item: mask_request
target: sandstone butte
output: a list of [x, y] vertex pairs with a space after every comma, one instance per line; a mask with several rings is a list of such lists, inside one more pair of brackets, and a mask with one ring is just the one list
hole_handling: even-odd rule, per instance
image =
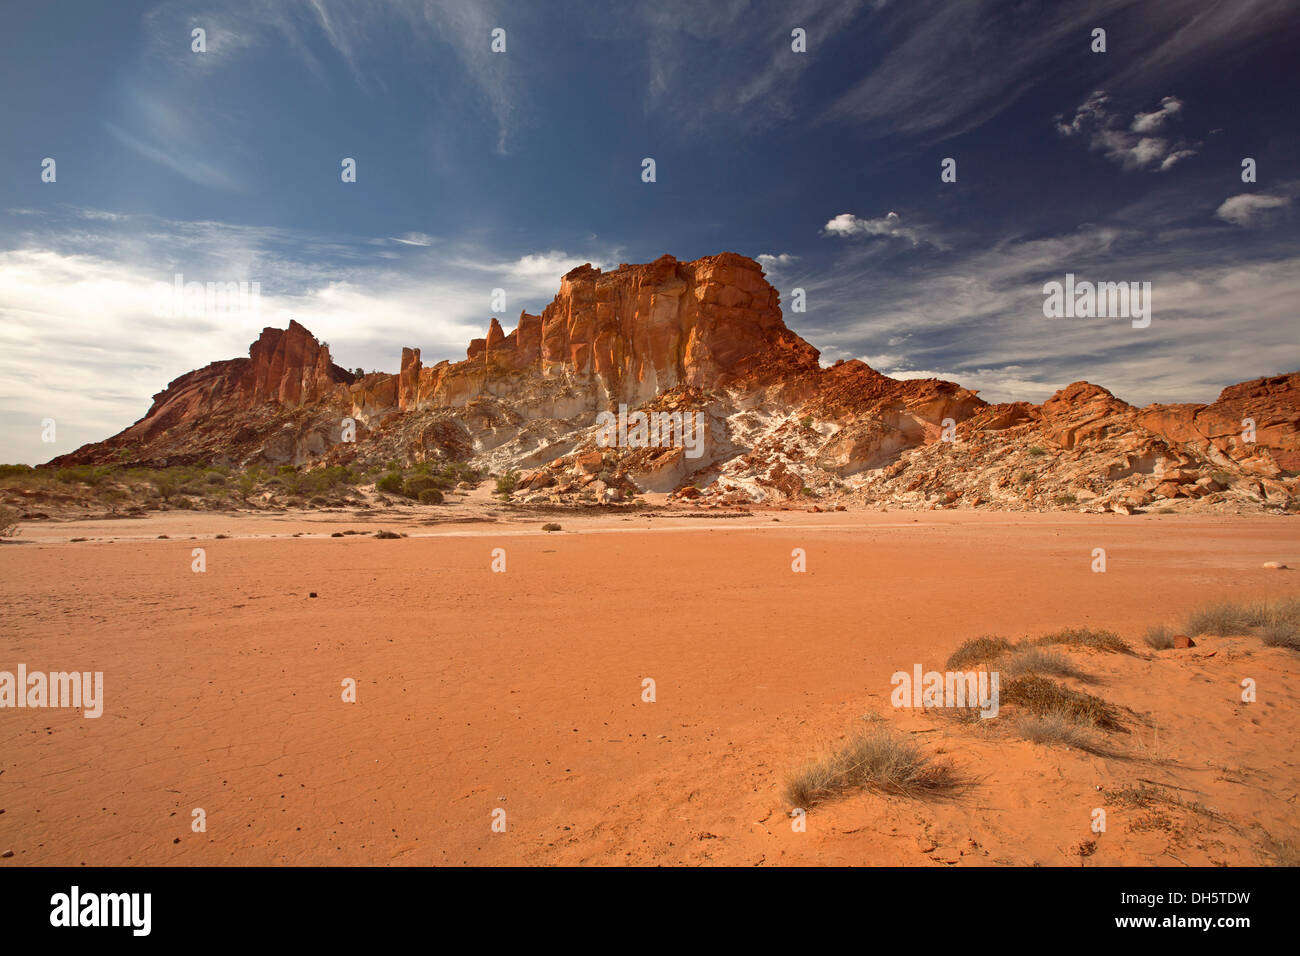
[[[784, 325], [777, 291], [756, 261], [726, 252], [685, 263], [670, 256], [604, 273], [587, 263], [562, 276], [557, 296], [538, 316], [523, 312], [508, 335], [495, 316], [461, 361], [424, 365], [418, 348], [402, 348], [399, 372], [357, 376], [333, 362], [328, 349], [298, 322], [264, 330], [245, 357], [220, 361], [181, 376], [156, 395], [147, 415], [121, 433], [56, 459], [52, 464], [353, 464], [458, 460], [495, 472], [519, 470], [519, 500], [607, 500], [655, 490], [718, 504], [827, 499], [867, 505], [1131, 511], [1162, 502], [1286, 510], [1300, 506], [1300, 371], [1226, 387], [1213, 404], [1158, 404], [1136, 409], [1097, 385], [1076, 381], [1041, 403], [987, 404], [973, 391], [944, 380], [893, 380], [855, 359], [821, 367], [817, 350]], [[631, 409], [704, 413], [707, 421], [701, 456], [689, 459], [682, 448], [602, 448], [597, 445], [596, 415], [623, 404]], [[1245, 419], [1254, 420], [1254, 442], [1247, 440]], [[343, 440], [351, 421], [356, 440]]]

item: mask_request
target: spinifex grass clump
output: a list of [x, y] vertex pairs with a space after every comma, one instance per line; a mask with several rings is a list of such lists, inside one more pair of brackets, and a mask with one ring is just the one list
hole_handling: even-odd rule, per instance
[[787, 783], [786, 796], [792, 807], [807, 808], [854, 790], [869, 789], [911, 797], [938, 796], [948, 794], [961, 787], [962, 783], [949, 764], [936, 763], [913, 742], [884, 725], [857, 734], [842, 747], [794, 774]]
[[1068, 658], [1059, 652], [1034, 646], [1019, 646], [1014, 649], [1001, 667], [1001, 671], [1011, 676], [1021, 676], [1033, 674], [1079, 678], [1085, 676], [1073, 666]]
[[1145, 644], [1155, 650], [1169, 649], [1174, 647], [1173, 633], [1166, 625], [1156, 625], [1148, 628], [1144, 634], [1143, 639]]
[[1041, 676], [1032, 675], [1012, 678], [1001, 685], [1000, 703], [1018, 705], [1036, 716], [1057, 715], [1077, 723], [1088, 724], [1107, 730], [1126, 730], [1120, 718], [1120, 712], [1113, 704], [1093, 695], [1074, 690]]
[[1043, 646], [1059, 644], [1074, 647], [1085, 647], [1104, 652], [1119, 653], [1132, 653], [1131, 647], [1114, 632], [1084, 628], [1069, 628], [1040, 637], [1033, 643], [1039, 646]]
[[1268, 643], [1284, 647], [1288, 638], [1300, 637], [1300, 598], [1285, 598], [1274, 601], [1259, 601], [1244, 603], [1221, 602], [1208, 606], [1189, 615], [1185, 624], [1185, 633], [1192, 636], [1208, 635], [1219, 636], [1231, 636], [1252, 634], [1259, 631]]
[[1086, 726], [1071, 718], [1067, 713], [1049, 712], [1041, 715], [1035, 714], [1024, 715], [1016, 721], [1016, 729], [1020, 736], [1032, 742], [1045, 745], [1057, 744], [1087, 751], [1096, 751], [1097, 742]]
[[945, 663], [945, 668], [951, 671], [964, 670], [975, 664], [993, 664], [1011, 649], [1013, 645], [1005, 639], [997, 636], [983, 636], [966, 641], [953, 652]]

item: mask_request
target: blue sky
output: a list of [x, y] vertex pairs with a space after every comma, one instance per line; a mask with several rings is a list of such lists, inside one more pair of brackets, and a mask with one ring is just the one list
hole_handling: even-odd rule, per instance
[[[507, 290], [506, 329], [523, 309], [540, 312], [572, 265], [648, 261], [668, 251], [684, 260], [727, 250], [762, 258], [784, 301], [804, 287], [809, 310], [785, 319], [830, 360], [859, 356], [889, 375], [952, 377], [992, 400], [1040, 400], [1071, 380], [1095, 380], [1129, 401], [1211, 401], [1223, 384], [1300, 368], [1297, 79], [1296, 8], [1290, 0], [1010, 2], [900, 0], [680, 3], [287, 1], [52, 2], [7, 10], [0, 59], [0, 460], [37, 462], [110, 434], [138, 419], [169, 379], [214, 360], [242, 355], [261, 327], [297, 319], [330, 343], [340, 365], [396, 371], [401, 345], [422, 347], [426, 360], [457, 358], [489, 322], [493, 289]], [[1042, 284], [1070, 272], [1093, 281], [1151, 281], [1155, 317], [1146, 330], [1117, 319], [1044, 319]], [[260, 311], [171, 318], [154, 314], [151, 290], [182, 272], [187, 280], [261, 283]], [[342, 158], [357, 160], [357, 182], [340, 181]], [[57, 442], [42, 444], [40, 421], [57, 420]], [[943, 158], [957, 160], [957, 182], [940, 182]], [[1242, 158], [1257, 161], [1257, 182], [1241, 182]], [[642, 158], [655, 158], [657, 182], [641, 182]], [[807, 53], [791, 50], [793, 28], [807, 30]], [[207, 53], [192, 52], [192, 28], [205, 29]], [[43, 158], [56, 159], [57, 181], [41, 182]], [[492, 29], [505, 29], [506, 52], [490, 51]], [[1091, 52], [1095, 27], [1106, 29], [1106, 53]]]

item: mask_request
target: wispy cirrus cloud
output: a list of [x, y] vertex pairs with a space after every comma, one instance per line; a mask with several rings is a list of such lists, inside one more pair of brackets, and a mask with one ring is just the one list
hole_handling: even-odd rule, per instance
[[1113, 41], [1142, 54], [1118, 60], [1110, 86], [1130, 93], [1158, 77], [1169, 77], [1250, 47], [1259, 39], [1285, 26], [1295, 11], [1289, 0], [1246, 0], [1233, 4], [1178, 0], [1153, 5], [1145, 0], [1094, 0], [1065, 4], [1007, 4], [1001, 0], [972, 0], [957, 4], [944, 0], [916, 0], [887, 6], [872, 21], [872, 32], [888, 39], [887, 52], [818, 114], [821, 123], [853, 124], [869, 134], [944, 139], [968, 132], [999, 114], [1048, 77], [1059, 76], [1069, 63], [1079, 64], [1078, 52], [1087, 50], [1092, 28], [1110, 26]]
[[[244, 57], [286, 54], [325, 86], [336, 81], [337, 63], [359, 89], [380, 94], [393, 92], [391, 68], [395, 58], [422, 66], [411, 75], [425, 74], [431, 91], [446, 87], [448, 97], [470, 96], [486, 104], [496, 126], [496, 152], [507, 153], [516, 130], [527, 122], [527, 88], [516, 56], [492, 54], [489, 46], [493, 28], [529, 24], [535, 15], [524, 9], [491, 0], [288, 0], [271, 4], [258, 0], [228, 0], [216, 8], [207, 0], [166, 0], [143, 17], [149, 40], [147, 67], [165, 69], [173, 81], [184, 84], [190, 79], [239, 68]], [[194, 55], [190, 46], [190, 29], [199, 25], [207, 31], [207, 54]], [[438, 70], [439, 83], [434, 82], [435, 67], [453, 60], [458, 70]]]
[[763, 130], [795, 115], [801, 99], [799, 80], [816, 62], [816, 54], [796, 53], [792, 48], [794, 27], [804, 30], [807, 49], [820, 52], [830, 48], [844, 29], [863, 14], [884, 5], [864, 0], [800, 0], [775, 6], [741, 0], [702, 4], [688, 0], [664, 0], [656, 3], [618, 9], [625, 21], [613, 29], [645, 36], [647, 109], [652, 112], [670, 111], [683, 129], [695, 130], [724, 118], [727, 127]]
[[[1295, 295], [1300, 297], [1300, 255], [1284, 240], [1227, 255], [1220, 244], [1195, 249], [1156, 230], [1098, 224], [1043, 238], [1010, 237], [985, 248], [954, 250], [916, 270], [865, 267], [862, 256], [852, 255], [800, 278], [807, 290], [808, 314], [786, 317], [793, 328], [822, 350], [824, 361], [858, 356], [895, 377], [941, 377], [983, 389], [983, 398], [996, 401], [1040, 398], [1069, 382], [1084, 379], [1104, 385], [1129, 402], [1212, 400], [1221, 387], [1249, 378], [1300, 369], [1300, 345], [1292, 332]], [[1151, 281], [1154, 319], [1148, 329], [1133, 329], [1127, 320], [1056, 320], [1043, 317], [1043, 283], [1069, 273], [1093, 281]]]

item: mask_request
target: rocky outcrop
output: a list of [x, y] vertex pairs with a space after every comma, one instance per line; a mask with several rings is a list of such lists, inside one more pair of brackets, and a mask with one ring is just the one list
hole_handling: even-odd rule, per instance
[[[525, 500], [620, 500], [642, 491], [672, 492], [701, 506], [830, 498], [891, 506], [1114, 510], [1229, 502], [1269, 508], [1289, 508], [1300, 490], [1300, 372], [1229, 386], [1212, 405], [1153, 405], [1138, 410], [1096, 384], [1073, 382], [1042, 403], [989, 404], [953, 381], [892, 379], [856, 359], [821, 368], [816, 350], [784, 325], [778, 295], [756, 262], [730, 252], [686, 262], [668, 256], [606, 272], [585, 264], [562, 276], [557, 296], [538, 316], [523, 311], [509, 333], [494, 316], [460, 361], [424, 365], [419, 347], [402, 348], [398, 372], [355, 377], [332, 363], [328, 349], [299, 324], [263, 331], [247, 358], [218, 362], [180, 377], [157, 395], [148, 415], [119, 435], [55, 460], [64, 463], [208, 461], [331, 464], [467, 460], [486, 471], [519, 470], [518, 495]], [[625, 429], [611, 448], [599, 416], [614, 412], [698, 423], [690, 443]]]
[[328, 347], [322, 344], [304, 327], [292, 319], [287, 329], [266, 328], [250, 347], [250, 358], [242, 371], [235, 399], [250, 408], [269, 402], [290, 406], [306, 405], [322, 401], [340, 384], [350, 384], [354, 378], [352, 374], [332, 363]]
[[1139, 420], [1144, 426], [1175, 441], [1194, 444], [1206, 450], [1212, 447], [1232, 459], [1241, 462], [1256, 458], [1260, 447], [1271, 449], [1272, 457], [1280, 468], [1293, 471], [1300, 470], [1300, 372], [1253, 380], [1225, 388], [1215, 402], [1209, 405], [1181, 404], [1147, 406], [1140, 411]]
[[[815, 373], [818, 352], [784, 326], [776, 293], [755, 261], [728, 252], [686, 263], [666, 255], [646, 265], [623, 265], [609, 274], [585, 264], [562, 277], [558, 295], [539, 317], [522, 312], [516, 329], [507, 335], [494, 317], [484, 338], [471, 341], [466, 358], [469, 368], [448, 368], [448, 381], [484, 372], [477, 380], [480, 387], [504, 373], [529, 371], [580, 386], [601, 398], [602, 406], [641, 404], [677, 387], [725, 388], [736, 383], [751, 386], [779, 377]], [[421, 401], [430, 404], [450, 404], [466, 399], [466, 389], [452, 391], [433, 381], [421, 389]]]
[[[54, 464], [129, 462], [152, 464], [214, 460], [242, 461], [263, 453], [271, 461], [307, 460], [322, 455], [331, 443], [329, 426], [315, 423], [298, 430], [293, 424], [321, 417], [327, 405], [342, 409], [354, 374], [332, 363], [328, 347], [320, 342], [304, 327], [292, 319], [286, 329], [266, 328], [249, 348], [249, 357], [217, 362], [179, 377], [154, 396], [153, 405], [141, 420], [107, 441], [87, 446], [54, 460]], [[341, 416], [334, 417], [333, 440], [339, 439]]]

